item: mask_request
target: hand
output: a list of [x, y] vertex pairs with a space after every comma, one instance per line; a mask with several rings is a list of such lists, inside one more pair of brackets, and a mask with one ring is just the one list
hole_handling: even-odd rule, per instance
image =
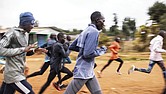
[[26, 47], [25, 46], [24, 52], [29, 52], [31, 50], [33, 49], [30, 49], [35, 47], [35, 45], [30, 45]]
[[101, 46], [100, 48], [106, 51], [107, 49], [107, 47], [105, 46]]
[[118, 52], [113, 52], [114, 54], [118, 54]]
[[0, 67], [0, 73], [3, 73], [5, 68], [5, 65], [2, 65], [1, 69]]
[[107, 47], [106, 46], [102, 46], [100, 47], [101, 53], [100, 51], [99, 55], [102, 55], [106, 53], [107, 49]]
[[36, 53], [41, 53], [42, 52], [47, 53], [49, 51], [47, 49], [43, 48], [37, 48], [33, 51]]
[[36, 42], [30, 45], [33, 45], [34, 48], [38, 48], [38, 44], [37, 46], [38, 42]]

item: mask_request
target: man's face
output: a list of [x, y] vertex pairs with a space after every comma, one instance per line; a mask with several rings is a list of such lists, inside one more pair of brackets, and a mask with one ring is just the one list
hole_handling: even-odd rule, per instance
[[99, 30], [104, 29], [102, 28], [106, 25], [104, 25], [105, 19], [103, 16], [99, 18], [98, 18], [96, 22], [97, 29]]
[[56, 35], [53, 35], [53, 39], [57, 40], [56, 37]]
[[28, 33], [34, 28], [34, 21], [33, 21], [29, 23], [24, 26], [23, 25], [23, 29]]
[[65, 38], [66, 40], [65, 36], [62, 36], [59, 41], [63, 44], [65, 43]]

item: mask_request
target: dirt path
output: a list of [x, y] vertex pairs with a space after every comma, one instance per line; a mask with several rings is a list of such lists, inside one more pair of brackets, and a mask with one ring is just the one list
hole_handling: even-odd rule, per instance
[[[127, 74], [127, 71], [132, 64], [133, 64], [139, 67], [144, 67], [146, 68], [149, 62], [148, 60], [143, 60], [145, 61], [125, 61], [124, 64], [121, 69], [122, 75], [117, 75], [116, 72], [116, 68], [118, 67], [118, 63], [115, 61], [107, 68], [103, 71], [102, 78], [98, 78], [99, 82], [103, 92], [103, 94], [161, 94], [163, 90], [164, 86], [164, 82], [163, 78], [162, 73], [159, 67], [156, 65], [152, 71], [151, 74], [147, 74], [136, 72], [130, 75]], [[43, 63], [44, 59], [44, 55], [33, 55], [35, 56], [27, 57], [27, 59], [28, 65], [30, 69], [29, 73], [31, 73], [39, 69], [40, 67]], [[47, 70], [43, 75], [34, 77], [33, 78], [29, 78], [28, 81], [33, 86], [33, 90], [34, 90], [36, 94], [38, 93], [41, 87], [45, 82], [47, 78], [49, 71], [49, 69], [47, 69]], [[96, 61], [97, 65], [98, 65], [94, 71], [95, 71], [96, 74], [96, 71], [101, 69], [107, 61], [108, 57], [108, 53], [107, 55], [97, 58]], [[44, 93], [45, 94], [63, 94], [64, 91], [58, 92], [51, 84], [46, 90]], [[83, 87], [78, 94], [90, 94], [87, 88], [85, 87]], [[75, 64], [74, 60], [73, 63], [66, 66], [72, 70]], [[4, 75], [0, 74], [0, 84], [3, 80], [3, 76]], [[70, 82], [72, 78], [67, 81], [63, 82], [65, 83], [69, 83]], [[57, 78], [55, 78], [54, 81], [57, 81]], [[103, 60], [103, 58], [106, 58], [106, 60]]]

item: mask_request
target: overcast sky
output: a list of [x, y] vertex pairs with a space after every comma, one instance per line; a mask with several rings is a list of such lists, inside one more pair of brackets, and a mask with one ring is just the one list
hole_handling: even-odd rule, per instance
[[105, 17], [106, 23], [105, 21], [106, 28], [109, 28], [112, 24], [113, 26], [113, 13], [116, 13], [118, 18], [118, 25], [121, 25], [124, 18], [127, 17], [135, 18], [136, 20], [137, 26], [139, 26], [146, 23], [146, 22], [149, 18], [148, 14], [147, 16], [148, 8], [150, 7], [157, 1], [164, 2], [166, 5], [166, 0], [0, 0], [0, 26], [9, 27], [18, 26], [19, 20], [19, 14], [27, 11], [32, 12], [35, 18], [35, 19], [39, 21], [39, 26], [54, 26], [65, 29], [71, 29], [75, 28], [78, 29], [82, 29], [86, 28], [88, 23], [90, 23], [90, 17], [91, 13], [97, 10], [101, 12], [102, 12]]

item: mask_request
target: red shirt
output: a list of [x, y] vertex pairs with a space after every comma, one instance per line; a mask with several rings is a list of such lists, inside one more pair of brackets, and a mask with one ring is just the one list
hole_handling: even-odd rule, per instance
[[118, 42], [114, 41], [114, 43], [113, 41], [109, 47], [110, 51], [111, 49], [111, 57], [110, 58], [111, 60], [119, 58], [118, 52], [120, 48], [120, 46]]

